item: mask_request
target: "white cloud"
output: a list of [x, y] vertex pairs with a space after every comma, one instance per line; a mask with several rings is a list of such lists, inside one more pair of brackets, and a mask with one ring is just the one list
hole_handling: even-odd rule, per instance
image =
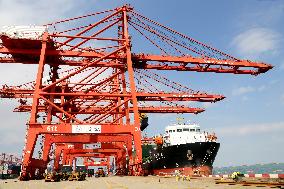
[[[244, 86], [235, 89], [232, 91], [232, 95], [234, 96], [238, 96], [253, 92], [258, 91], [256, 92], [261, 92], [267, 89], [267, 86], [265, 85], [261, 85], [263, 86], [255, 87], [248, 86], [242, 87]], [[247, 97], [246, 100], [248, 99]]]
[[54, 0], [51, 2], [47, 2], [43, 0], [31, 0], [27, 1], [19, 0], [11, 0], [9, 1], [0, 1], [0, 17], [6, 19], [1, 19], [0, 25], [15, 25], [19, 24], [23, 25], [28, 24], [28, 25], [39, 24], [45, 24], [46, 22], [50, 22], [56, 20], [68, 17], [72, 15], [74, 16], [87, 4], [82, 2], [78, 3], [78, 1], [70, 0]]
[[252, 92], [256, 91], [254, 90], [256, 89], [250, 86], [246, 86], [248, 87], [240, 87], [236, 89], [235, 88], [232, 92], [232, 95], [236, 96], [241, 95]]
[[276, 53], [279, 47], [279, 45], [281, 37], [278, 33], [268, 28], [256, 27], [243, 32], [237, 35], [233, 40], [232, 44], [236, 49], [238, 53], [246, 58], [256, 58], [264, 54], [272, 54]]
[[216, 133], [221, 136], [230, 135], [237, 135], [241, 136], [246, 135], [253, 135], [263, 133], [267, 133], [265, 134], [276, 132], [283, 132], [284, 130], [284, 122], [278, 122], [274, 123], [270, 123], [256, 124], [251, 124], [245, 125], [241, 127], [237, 126], [232, 127], [218, 128], [215, 129]]

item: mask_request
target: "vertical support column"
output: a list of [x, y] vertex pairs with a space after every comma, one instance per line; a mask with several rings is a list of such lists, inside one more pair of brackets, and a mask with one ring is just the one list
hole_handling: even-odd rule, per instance
[[[52, 82], [55, 82], [56, 80], [57, 73], [58, 67], [59, 66], [55, 66], [51, 67], [51, 66], [49, 67], [54, 69], [51, 69], [51, 75], [52, 73], [51, 78]], [[53, 107], [50, 105], [49, 105], [47, 113], [47, 123], [50, 124], [51, 124], [52, 120], [52, 113]], [[52, 86], [52, 87], [50, 92], [53, 93], [55, 92], [55, 89], [56, 85]], [[54, 102], [54, 95], [50, 95], [50, 99], [48, 99], [52, 102]]]
[[51, 148], [51, 135], [49, 134], [45, 134], [45, 138], [43, 146], [43, 160], [46, 164], [49, 159], [49, 152]]
[[47, 44], [48, 37], [48, 33], [46, 31], [43, 35], [42, 40], [42, 45], [39, 62], [37, 75], [35, 88], [33, 96], [33, 101], [32, 105], [31, 116], [27, 131], [26, 140], [25, 150], [24, 150], [22, 166], [22, 173], [23, 173], [20, 179], [22, 180], [31, 179], [28, 177], [34, 177], [34, 173], [31, 171], [35, 169], [32, 164], [32, 157], [34, 150], [36, 142], [37, 137], [39, 133], [39, 129], [32, 125], [36, 123], [37, 123], [37, 118], [40, 93], [40, 89], [42, 85], [42, 80], [44, 68], [45, 56]]
[[110, 172], [110, 156], [108, 156], [107, 159], [107, 169], [109, 175]]
[[116, 159], [115, 163], [116, 161], [116, 166], [120, 168], [118, 169], [124, 170], [125, 169], [125, 165], [123, 165], [122, 160], [122, 156], [121, 158], [122, 155], [120, 151], [116, 153]]
[[[76, 169], [77, 163], [77, 159], [75, 155], [71, 155], [71, 159], [72, 163], [74, 166], [74, 171]], [[73, 162], [74, 162], [74, 163], [73, 164]]]
[[38, 70], [37, 75], [35, 87], [33, 96], [33, 100], [31, 113], [30, 124], [33, 124], [37, 122], [37, 118], [39, 99], [40, 95], [39, 94], [41, 90], [42, 85], [42, 81], [44, 68], [45, 58], [47, 43], [48, 38], [48, 34], [46, 31], [43, 35], [42, 40], [42, 45], [40, 57], [38, 66]]
[[64, 144], [56, 144], [55, 151], [54, 167], [54, 168], [57, 172], [59, 169], [59, 164], [61, 153], [65, 146]]
[[[66, 87], [65, 82], [63, 82], [61, 88], [61, 93], [64, 94], [65, 92], [65, 85]], [[60, 100], [61, 98], [61, 107], [63, 107], [64, 102], [65, 104], [64, 99], [64, 95], [61, 95]], [[64, 119], [66, 123], [66, 118], [64, 114], [62, 113], [60, 113], [60, 116], [63, 121]], [[68, 124], [70, 122], [69, 118], [68, 120]]]
[[74, 169], [74, 163], [73, 162], [74, 158], [73, 155], [69, 154], [67, 155], [68, 159], [67, 160], [69, 165], [73, 167]]
[[88, 165], [88, 157], [84, 157], [83, 160], [84, 158], [83, 163], [85, 166]]
[[[33, 167], [32, 162], [32, 157], [34, 150], [36, 142], [37, 136], [38, 136], [38, 132], [33, 129], [30, 128], [28, 131], [27, 137], [27, 141], [24, 152], [23, 156], [22, 169], [22, 173], [24, 173], [23, 177], [33, 177], [34, 175], [35, 174], [31, 171], [36, 169]], [[26, 178], [23, 180], [27, 179], [31, 179], [29, 178]]]
[[[118, 92], [120, 88], [119, 85], [119, 75], [120, 77], [119, 73], [113, 80], [113, 84], [111, 93], [112, 92]], [[116, 120], [118, 119], [116, 118], [119, 118], [120, 114], [115, 114], [113, 115], [113, 119], [112, 121], [118, 120], [115, 122], [114, 121], [114, 125], [116, 123], [122, 124], [121, 119]], [[115, 106], [117, 106], [121, 104], [121, 97], [117, 97], [115, 102]], [[114, 71], [113, 75], [114, 74], [118, 73], [119, 69], [115, 68], [114, 67]], [[122, 109], [122, 108], [121, 105], [118, 109], [120, 113]]]
[[67, 165], [68, 164], [67, 160], [68, 162], [67, 152], [66, 154], [65, 150], [63, 150], [62, 155], [63, 156], [62, 163], [63, 165]]
[[134, 142], [136, 150], [136, 156], [135, 161], [134, 159], [135, 164], [141, 164], [142, 162], [142, 156], [141, 137], [140, 124], [138, 108], [138, 103], [137, 99], [135, 83], [133, 65], [132, 67], [131, 47], [129, 38], [128, 27], [127, 8], [128, 7], [124, 6], [123, 11], [123, 27], [124, 37], [126, 45], [126, 46], [127, 68], [129, 77], [130, 87], [131, 92], [132, 96], [132, 100], [134, 116], [134, 127], [135, 127], [133, 136], [134, 138]]
[[132, 148], [132, 136], [130, 135], [128, 135], [126, 144], [128, 156], [129, 156], [129, 160], [132, 160], [133, 159]]
[[[126, 88], [125, 72], [123, 69], [121, 76], [122, 83], [123, 93], [124, 94], [126, 94], [127, 93]], [[129, 114], [130, 114], [128, 103], [125, 103], [125, 108], [126, 112], [124, 113], [126, 113], [125, 117], [126, 115], [126, 120], [125, 124], [128, 125], [130, 125], [130, 118]], [[127, 100], [126, 97], [122, 97], [125, 102]]]

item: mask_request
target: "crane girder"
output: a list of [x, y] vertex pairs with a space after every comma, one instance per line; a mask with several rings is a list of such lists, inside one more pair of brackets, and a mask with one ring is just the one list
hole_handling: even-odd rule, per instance
[[[224, 99], [225, 97], [221, 95], [215, 95], [203, 93], [188, 93], [182, 92], [176, 93], [172, 92], [172, 93], [161, 92], [157, 93], [153, 92], [137, 92], [137, 100], [140, 101], [188, 101], [211, 102], [216, 102]], [[45, 92], [41, 92], [40, 95], [45, 96], [52, 95], [60, 99], [62, 95], [63, 96], [76, 96], [81, 98], [79, 99], [97, 99], [105, 96], [104, 100], [115, 100], [119, 97], [131, 97], [131, 93], [122, 94], [120, 93], [97, 92], [89, 92], [71, 91], [73, 92], [57, 93]], [[33, 98], [34, 90], [19, 89], [11, 87], [6, 89], [0, 89], [0, 98]]]
[[[143, 106], [144, 107], [138, 107], [139, 112], [142, 113], [192, 113], [197, 114], [202, 112], [206, 110], [202, 108], [198, 108], [179, 106], [175, 107], [169, 106], [155, 106], [157, 107], [151, 106], [147, 107]], [[81, 111], [80, 113], [80, 109], [78, 112], [71, 112], [69, 113], [76, 114], [99, 114], [104, 111], [104, 108], [94, 107], [82, 107], [82, 109], [89, 109], [86, 111]], [[31, 105], [21, 105], [14, 109], [14, 112], [30, 112], [31, 110]], [[45, 112], [47, 111], [47, 107], [45, 106], [39, 106], [38, 108], [39, 112]], [[120, 110], [115, 110], [110, 113], [111, 114], [124, 114], [124, 110], [118, 111]], [[131, 113], [133, 112], [133, 108], [131, 107], [129, 107], [129, 109]], [[60, 113], [60, 111], [56, 111], [55, 109], [54, 113]]]
[[[262, 73], [264, 73], [273, 68], [273, 66], [271, 65], [259, 62], [254, 62], [247, 60], [222, 60], [196, 57], [188, 56], [172, 56], [144, 54], [132, 54], [132, 60], [135, 68], [142, 69], [172, 70], [185, 71], [210, 72], [223, 73], [246, 74], [256, 75]], [[58, 62], [60, 65], [79, 66], [77, 65], [83, 66], [89, 63], [85, 61], [80, 62], [70, 61], [65, 61], [60, 58], [65, 57], [71, 57], [94, 58], [100, 58], [106, 55], [101, 53], [93, 52], [72, 51], [64, 50], [46, 50], [46, 56], [54, 56], [58, 58]], [[36, 56], [40, 56], [40, 49], [9, 49], [5, 47], [0, 47], [0, 53], [5, 54], [9, 54], [13, 56], [15, 54], [27, 54]], [[105, 59], [121, 60], [125, 60], [127, 56], [123, 55], [110, 55]], [[98, 63], [91, 66], [100, 66], [111, 67], [115, 66], [119, 67], [123, 67], [123, 64], [118, 64]], [[23, 60], [14, 59], [10, 58], [3, 58], [0, 62], [6, 63], [13, 63], [20, 62]], [[167, 65], [157, 63], [154, 64], [151, 62], [172, 63]], [[27, 63], [31, 64], [31, 61], [27, 61], [26, 62], [24, 58], [22, 63]], [[38, 64], [36, 61], [33, 63]]]

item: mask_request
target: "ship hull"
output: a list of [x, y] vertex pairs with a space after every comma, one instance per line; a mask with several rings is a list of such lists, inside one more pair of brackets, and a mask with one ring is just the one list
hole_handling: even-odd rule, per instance
[[164, 147], [160, 146], [154, 146], [144, 145], [143, 148], [144, 155], [143, 156], [143, 169], [150, 174], [160, 175], [163, 174], [173, 174], [178, 170], [184, 175], [195, 175], [193, 174], [202, 175], [208, 175], [212, 174], [212, 166], [220, 146], [220, 143], [212, 142], [198, 142], [196, 143], [191, 143]]
[[207, 176], [212, 174], [212, 166], [200, 166], [198, 167], [190, 167], [176, 168], [172, 168], [154, 169], [152, 170], [152, 174], [157, 175], [171, 175], [175, 174], [177, 170], [183, 175], [190, 175], [188, 176], [197, 175], [203, 175]]

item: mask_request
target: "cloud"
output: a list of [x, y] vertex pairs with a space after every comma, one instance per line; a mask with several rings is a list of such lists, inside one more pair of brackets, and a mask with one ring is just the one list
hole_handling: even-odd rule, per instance
[[216, 128], [215, 130], [218, 135], [223, 136], [239, 135], [240, 136], [248, 135], [252, 135], [264, 133], [267, 134], [269, 133], [282, 132], [284, 131], [284, 122], [276, 122], [274, 123], [253, 124], [250, 124], [242, 126], [243, 127], [238, 126], [222, 128]]
[[248, 58], [257, 58], [261, 55], [266, 54], [273, 54], [277, 52], [281, 38], [280, 34], [268, 28], [257, 27], [255, 28], [249, 29], [237, 35], [233, 40], [232, 45], [235, 46], [237, 52], [242, 56]]
[[252, 92], [256, 91], [254, 90], [256, 89], [250, 86], [246, 86], [248, 87], [240, 87], [236, 89], [235, 88], [232, 92], [232, 95], [237, 96]]
[[233, 96], [238, 96], [253, 92], [258, 91], [256, 92], [261, 92], [267, 89], [267, 86], [265, 85], [263, 85], [259, 87], [255, 87], [247, 86], [243, 87], [243, 86], [233, 90], [232, 93]]
[[18, 25], [16, 24], [25, 25], [42, 24], [63, 18], [76, 15], [80, 11], [81, 13], [82, 8], [87, 4], [83, 2], [78, 3], [78, 1], [70, 0], [54, 0], [49, 3], [43, 0], [31, 0], [27, 1], [19, 0], [12, 0], [10, 1], [1, 1], [0, 5], [0, 17], [6, 19], [1, 19], [0, 26], [7, 25]]

